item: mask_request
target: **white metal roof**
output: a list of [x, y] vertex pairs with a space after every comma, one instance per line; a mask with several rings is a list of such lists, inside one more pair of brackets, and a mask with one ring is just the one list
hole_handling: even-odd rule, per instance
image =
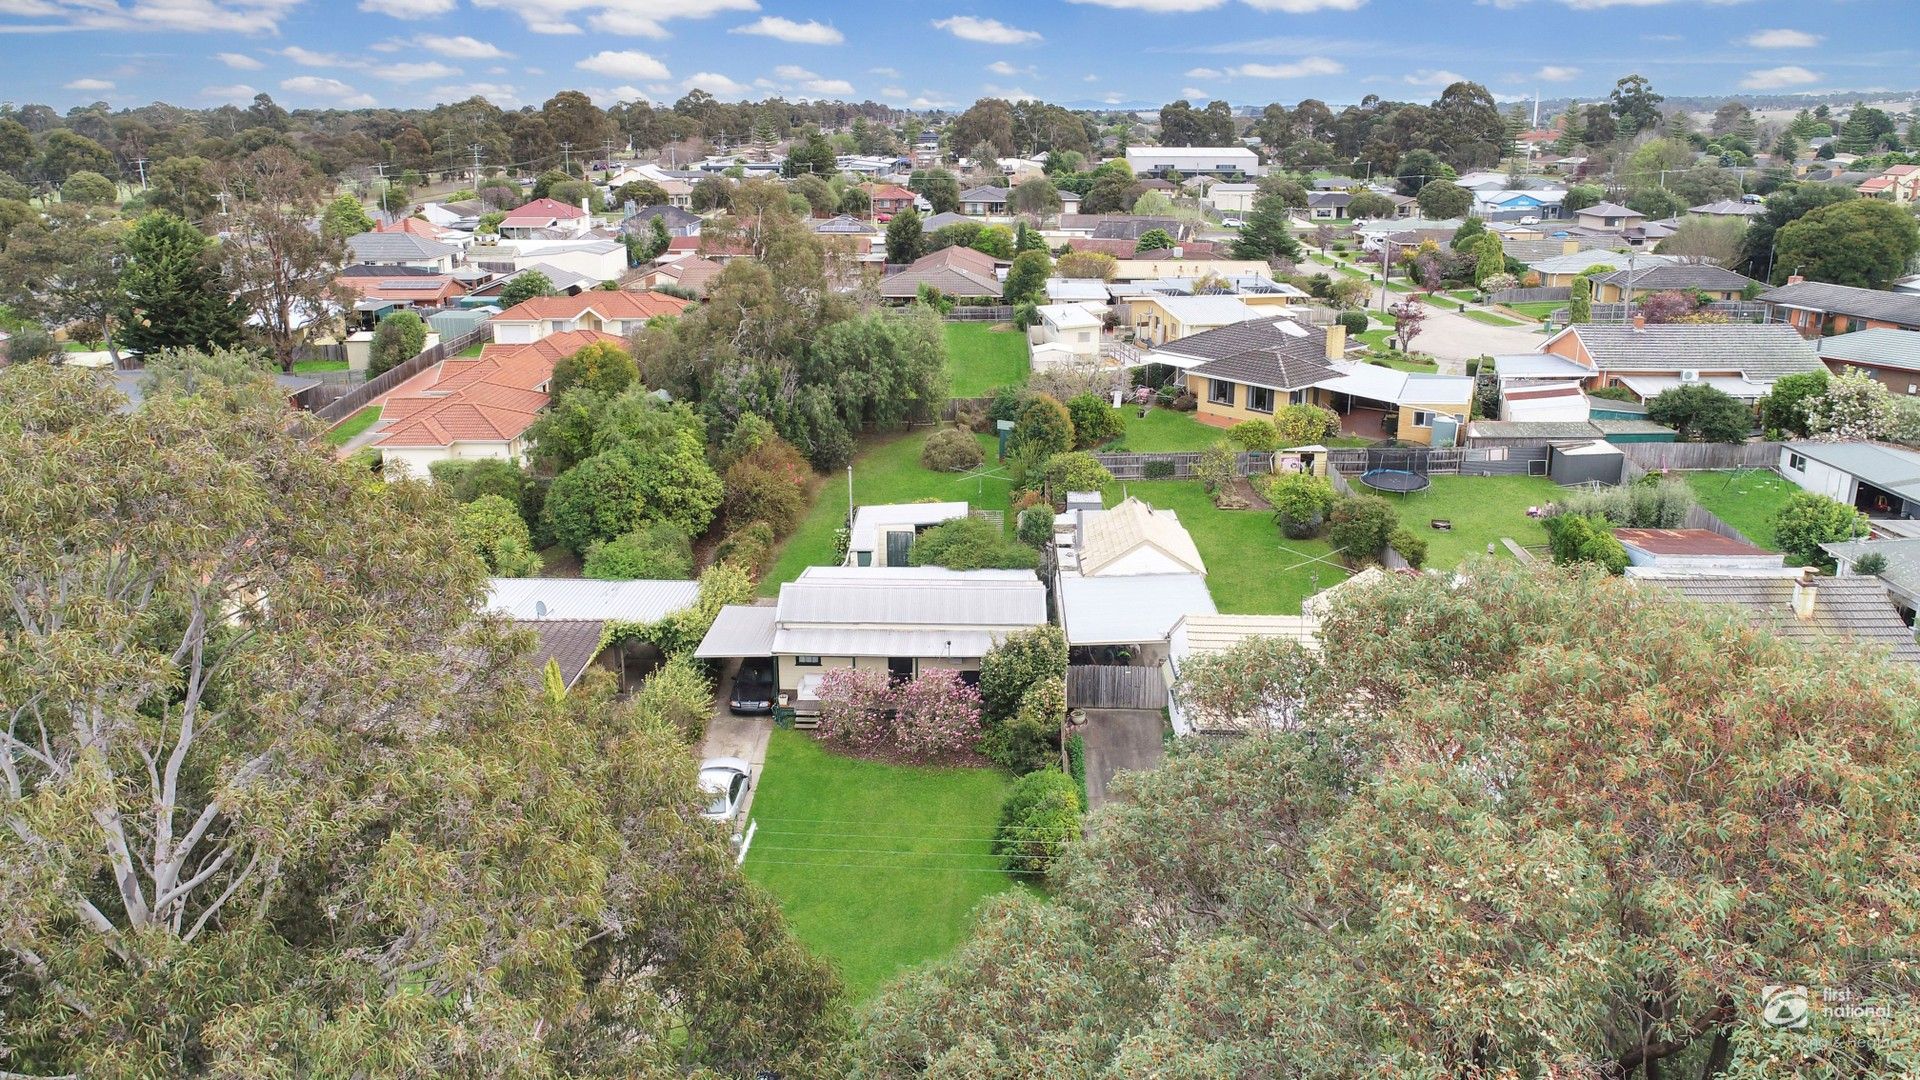
[[743, 657], [763, 657], [772, 655], [776, 626], [776, 609], [770, 606], [742, 605], [725, 605], [720, 611], [714, 623], [695, 651], [695, 657], [703, 659], [717, 659]]
[[1026, 627], [1046, 622], [1045, 589], [1032, 570], [953, 570], [934, 568], [815, 567], [807, 568], [796, 581], [782, 585], [777, 609], [781, 632], [808, 627], [906, 629], [1000, 629]]
[[1109, 297], [1107, 282], [1096, 278], [1048, 278], [1045, 284], [1047, 297], [1055, 303], [1071, 303], [1088, 302], [1105, 303]]
[[1520, 378], [1553, 377], [1586, 378], [1595, 374], [1594, 370], [1567, 358], [1552, 353], [1531, 353], [1527, 354], [1500, 354], [1493, 357], [1497, 375], [1501, 378]]
[[1318, 618], [1313, 616], [1271, 615], [1231, 615], [1195, 613], [1184, 616], [1170, 633], [1170, 655], [1176, 666], [1186, 657], [1224, 652], [1250, 637], [1271, 637], [1294, 641], [1310, 649], [1318, 649]]
[[1010, 633], [1011, 629], [992, 631], [958, 628], [911, 630], [870, 628], [802, 627], [776, 630], [771, 651], [783, 655], [895, 657], [934, 657], [979, 658]]
[[694, 605], [699, 587], [693, 580], [652, 580], [608, 581], [554, 578], [491, 578], [485, 608], [521, 620], [564, 619], [592, 619], [650, 623]]
[[969, 504], [964, 501], [900, 504], [879, 504], [859, 507], [856, 511], [850, 534], [849, 549], [856, 551], [874, 551], [877, 541], [877, 530], [882, 526], [929, 526], [965, 517], [969, 512]]
[[1086, 308], [1075, 304], [1051, 304], [1038, 306], [1036, 310], [1039, 317], [1061, 329], [1073, 329], [1094, 328], [1101, 325], [1101, 320]]
[[[1754, 401], [1770, 393], [1771, 383], [1754, 381], [1734, 376], [1704, 376], [1690, 381], [1717, 389], [1737, 399]], [[1618, 381], [1644, 400], [1649, 400], [1666, 390], [1675, 388], [1689, 382], [1675, 376], [1653, 375], [1620, 375]]]
[[1340, 377], [1315, 384], [1324, 390], [1393, 403], [1409, 402], [1434, 403], [1467, 402], [1471, 400], [1473, 379], [1465, 376], [1445, 376], [1403, 372], [1396, 369], [1370, 364], [1335, 361], [1328, 365], [1340, 372]]
[[1219, 326], [1260, 318], [1263, 313], [1234, 296], [1184, 296], [1154, 295], [1140, 298], [1153, 301], [1183, 324]]
[[1186, 615], [1215, 613], [1216, 608], [1201, 574], [1165, 574], [1091, 578], [1064, 573], [1059, 580], [1061, 617], [1069, 645], [1141, 644], [1165, 641], [1174, 624]]

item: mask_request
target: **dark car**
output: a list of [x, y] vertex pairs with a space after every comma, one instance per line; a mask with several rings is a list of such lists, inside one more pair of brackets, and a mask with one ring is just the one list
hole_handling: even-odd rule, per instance
[[772, 711], [774, 702], [775, 666], [771, 658], [750, 658], [742, 661], [733, 681], [728, 707], [733, 714], [766, 714]]

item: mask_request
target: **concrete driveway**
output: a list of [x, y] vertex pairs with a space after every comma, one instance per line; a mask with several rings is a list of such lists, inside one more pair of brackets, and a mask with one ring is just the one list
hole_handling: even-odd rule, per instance
[[1163, 718], [1158, 710], [1112, 710], [1088, 709], [1087, 724], [1081, 733], [1084, 741], [1087, 791], [1090, 810], [1098, 808], [1106, 802], [1108, 786], [1120, 771], [1147, 771], [1158, 767], [1165, 755], [1162, 738]]
[[744, 831], [760, 783], [773, 724], [772, 716], [735, 716], [728, 710], [727, 699], [739, 661], [730, 659], [721, 669], [716, 688], [713, 714], [700, 753], [701, 760], [718, 757], [737, 757], [747, 761], [751, 768], [751, 784], [735, 822], [735, 833]]

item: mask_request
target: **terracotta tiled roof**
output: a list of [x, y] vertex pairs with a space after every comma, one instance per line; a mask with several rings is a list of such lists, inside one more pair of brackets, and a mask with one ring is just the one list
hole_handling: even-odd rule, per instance
[[493, 319], [497, 322], [529, 321], [576, 318], [589, 310], [604, 319], [643, 319], [663, 315], [677, 315], [687, 307], [689, 301], [659, 293], [592, 290], [575, 295], [556, 295], [532, 298], [506, 310]]
[[915, 194], [909, 189], [896, 185], [874, 185], [869, 190], [870, 200], [913, 201]]
[[381, 275], [343, 274], [335, 278], [335, 283], [365, 298], [414, 302], [441, 301], [463, 295], [468, 291], [463, 284], [446, 275], [426, 275], [396, 273]]
[[374, 232], [387, 233], [404, 233], [431, 240], [438, 241], [443, 232], [441, 228], [419, 218], [408, 217], [386, 224], [376, 226]]
[[382, 419], [385, 427], [374, 443], [386, 448], [443, 447], [462, 441], [509, 441], [523, 434], [550, 400], [545, 388], [558, 361], [595, 342], [621, 343], [621, 338], [597, 331], [570, 331], [527, 345], [488, 345], [478, 358], [452, 358], [406, 381], [385, 398]]

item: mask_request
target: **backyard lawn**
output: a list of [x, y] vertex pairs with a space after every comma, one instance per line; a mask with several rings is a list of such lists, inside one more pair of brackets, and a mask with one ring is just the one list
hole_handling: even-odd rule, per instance
[[1124, 446], [1127, 452], [1146, 453], [1200, 451], [1226, 436], [1226, 431], [1201, 423], [1191, 414], [1163, 408], [1153, 408], [1142, 418], [1136, 405], [1122, 408], [1126, 424], [1125, 434], [1117, 445]]
[[[1526, 516], [1529, 506], [1543, 506], [1564, 494], [1561, 488], [1544, 476], [1434, 476], [1428, 490], [1407, 496], [1387, 495], [1405, 526], [1429, 542], [1428, 567], [1449, 569], [1476, 555], [1484, 555], [1490, 542], [1501, 559], [1511, 557], [1499, 538], [1508, 536], [1525, 548], [1546, 545], [1547, 535], [1539, 520]], [[1451, 531], [1441, 532], [1430, 528], [1431, 519], [1449, 519], [1452, 523]], [[1355, 482], [1355, 490], [1365, 490]]]
[[[854, 497], [858, 505], [870, 504], [966, 500], [979, 509], [1009, 509], [1009, 480], [995, 465], [996, 439], [979, 435], [986, 462], [977, 475], [940, 473], [925, 469], [920, 463], [920, 451], [932, 428], [870, 444], [853, 462]], [[846, 522], [848, 510], [847, 479], [843, 469], [821, 479], [812, 506], [795, 532], [790, 536], [760, 587], [761, 595], [777, 596], [779, 584], [795, 579], [807, 565], [835, 565], [836, 533]]]
[[1227, 511], [1216, 509], [1202, 485], [1196, 481], [1162, 480], [1154, 481], [1117, 481], [1105, 491], [1109, 507], [1128, 494], [1139, 498], [1157, 509], [1172, 509], [1192, 535], [1208, 570], [1208, 589], [1221, 613], [1299, 615], [1303, 598], [1347, 578], [1348, 570], [1329, 560], [1331, 549], [1325, 538], [1297, 541], [1282, 537], [1268, 510]]
[[382, 408], [377, 405], [370, 405], [359, 410], [328, 431], [325, 437], [327, 444], [335, 446], [342, 446], [356, 436], [364, 432], [380, 419]]
[[989, 843], [1011, 778], [996, 769], [910, 767], [858, 760], [832, 753], [805, 734], [775, 729], [751, 812], [757, 827], [744, 867], [748, 876], [776, 895], [796, 936], [838, 967], [853, 999], [860, 1000], [907, 967], [944, 955], [966, 935], [971, 911], [985, 898], [1019, 886], [1001, 870]]
[[1800, 490], [1798, 486], [1770, 470], [1762, 469], [1725, 471], [1689, 471], [1681, 474], [1703, 508], [1740, 532], [1756, 545], [1774, 551], [1779, 550], [1772, 522], [1790, 496]]
[[983, 397], [1002, 385], [1024, 385], [1029, 375], [1029, 352], [1025, 336], [1016, 330], [999, 328], [985, 323], [946, 323], [945, 327], [953, 398]]

